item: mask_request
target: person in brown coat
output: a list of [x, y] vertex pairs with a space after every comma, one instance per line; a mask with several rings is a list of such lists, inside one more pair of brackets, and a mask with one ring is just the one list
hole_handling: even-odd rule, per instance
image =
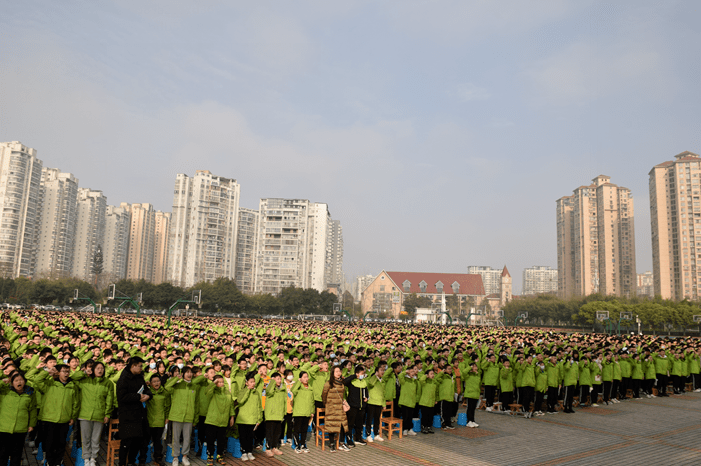
[[338, 449], [345, 451], [349, 451], [346, 436], [348, 432], [348, 425], [346, 413], [343, 408], [345, 386], [343, 382], [341, 367], [335, 366], [329, 379], [324, 386], [322, 396], [325, 408], [325, 423], [326, 429], [329, 433], [330, 452], [336, 452], [336, 434], [339, 433], [339, 441], [343, 440]]

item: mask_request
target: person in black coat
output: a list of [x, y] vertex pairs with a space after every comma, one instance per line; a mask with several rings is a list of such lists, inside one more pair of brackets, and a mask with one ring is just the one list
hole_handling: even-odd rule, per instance
[[116, 384], [117, 400], [119, 407], [119, 436], [121, 440], [119, 455], [119, 466], [134, 465], [144, 438], [148, 432], [146, 402], [153, 396], [147, 386], [142, 373], [144, 360], [138, 357], [134, 357], [129, 359]]

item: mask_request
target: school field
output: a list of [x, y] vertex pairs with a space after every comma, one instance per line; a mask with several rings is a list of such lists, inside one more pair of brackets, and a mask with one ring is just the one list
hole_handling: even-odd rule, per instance
[[[307, 442], [311, 452], [306, 454], [296, 454], [289, 448], [284, 448], [282, 456], [267, 458], [258, 450], [254, 465], [334, 466], [393, 465], [411, 466], [460, 465], [625, 465], [672, 464], [676, 466], [701, 464], [701, 393], [687, 393], [683, 395], [661, 398], [634, 400], [597, 408], [577, 409], [575, 414], [561, 413], [528, 419], [478, 411], [475, 416], [480, 428], [458, 427], [454, 430], [427, 435], [408, 437], [356, 447], [349, 452], [330, 453], [314, 446], [313, 440]], [[228, 457], [226, 462], [232, 465], [245, 464], [241, 460]], [[26, 448], [30, 466], [37, 466], [36, 460]], [[204, 466], [205, 462], [198, 458], [191, 461], [193, 466]], [[66, 466], [73, 466], [73, 461], [66, 455]], [[105, 465], [105, 459], [103, 455], [98, 464]]]

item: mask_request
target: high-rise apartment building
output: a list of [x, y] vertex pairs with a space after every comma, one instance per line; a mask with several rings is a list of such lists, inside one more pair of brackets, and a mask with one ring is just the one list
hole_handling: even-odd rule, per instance
[[168, 212], [156, 211], [155, 216], [154, 246], [153, 283], [158, 284], [162, 283], [168, 280], [168, 255], [170, 236], [170, 222], [172, 214]]
[[360, 301], [362, 297], [362, 294], [366, 287], [370, 285], [374, 280], [376, 276], [370, 274], [361, 276], [356, 277], [353, 293], [355, 301]]
[[252, 294], [254, 291], [254, 269], [258, 234], [259, 212], [255, 210], [241, 207], [239, 209], [236, 260], [236, 268], [235, 279], [238, 289], [245, 294]]
[[327, 289], [328, 285], [326, 281], [330, 274], [331, 263], [329, 250], [332, 242], [329, 238], [329, 226], [332, 222], [327, 204], [295, 199], [261, 199], [259, 211], [260, 215], [258, 231], [254, 292], [278, 294], [283, 288], [291, 286], [306, 288], [313, 288], [321, 292]]
[[126, 277], [126, 270], [130, 225], [131, 227], [130, 211], [122, 207], [106, 206], [104, 243], [102, 248], [103, 254], [103, 274], [113, 283]]
[[698, 154], [686, 151], [675, 156], [675, 160], [664, 162], [655, 166], [649, 173], [649, 181], [652, 239], [654, 294], [666, 299], [680, 300], [686, 298], [696, 301], [701, 295], [701, 191], [700, 183], [701, 171], [701, 159]]
[[647, 271], [643, 273], [637, 274], [637, 295], [641, 297], [648, 297], [652, 298], [655, 296], [654, 289], [654, 276], [651, 271]]
[[35, 276], [42, 278], [59, 278], [71, 276], [73, 269], [73, 257], [77, 215], [77, 203], [78, 181], [71, 173], [62, 173], [59, 169], [43, 167], [42, 171], [39, 218], [39, 233], [37, 237], [37, 258], [35, 270]]
[[523, 270], [523, 288], [522, 295], [532, 295], [548, 293], [557, 293], [558, 289], [558, 271], [548, 266], [534, 266]]
[[341, 291], [346, 291], [345, 277], [343, 271], [343, 231], [339, 220], [331, 220], [329, 225], [327, 261], [328, 265], [326, 283], [331, 284], [340, 285]]
[[36, 260], [36, 244], [39, 227], [39, 218], [42, 162], [36, 158], [36, 150], [25, 146], [17, 141], [0, 143], [0, 276], [10, 277], [25, 276], [30, 277], [34, 275]]
[[121, 203], [120, 207], [130, 212], [130, 220], [126, 275], [127, 279], [136, 281], [142, 279], [150, 282], [154, 281], [155, 232], [155, 211], [152, 205], [147, 203], [135, 204]]
[[501, 280], [503, 269], [492, 268], [489, 266], [467, 266], [467, 274], [477, 274], [481, 275], [484, 288], [487, 295], [496, 294], [501, 294]]
[[634, 296], [636, 292], [635, 246], [634, 231], [634, 211], [633, 198], [629, 189], [610, 183], [610, 177], [601, 175], [593, 179], [591, 185], [578, 187], [572, 196], [566, 196], [557, 200], [557, 221], [558, 293], [565, 298], [598, 292], [607, 295]]
[[[93, 190], [86, 188], [78, 188], [76, 226], [73, 256], [73, 267], [72, 272], [74, 276], [86, 281], [93, 283], [95, 278], [93, 271], [96, 250], [103, 247], [105, 228], [106, 198], [101, 191]], [[104, 252], [103, 254], [103, 272], [104, 270]]]
[[168, 265], [170, 281], [176, 286], [189, 287], [201, 281], [213, 281], [220, 277], [234, 278], [236, 262], [236, 238], [238, 230], [238, 217], [240, 194], [240, 187], [236, 180], [216, 176], [205, 170], [198, 170], [193, 178], [178, 173], [175, 180], [173, 207], [171, 221]]

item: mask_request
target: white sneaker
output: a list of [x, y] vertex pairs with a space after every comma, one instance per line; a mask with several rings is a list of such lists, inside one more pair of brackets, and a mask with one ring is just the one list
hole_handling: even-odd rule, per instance
[[466, 426], [470, 428], [473, 428], [474, 427], [474, 423], [471, 421], [467, 423]]
[[372, 443], [374, 442], [372, 437], [370, 436], [368, 436], [365, 441], [368, 443]]
[[255, 460], [255, 458], [253, 454], [252, 453], [248, 453], [248, 460], [251, 461]]
[[248, 461], [248, 454], [246, 453], [242, 453], [241, 460], [244, 461]]
[[596, 403], [592, 403], [591, 406], [594, 407], [598, 407], [600, 406]]
[[178, 457], [174, 457], [172, 462], [172, 466], [178, 466], [179, 462]]
[[376, 441], [380, 441], [380, 442], [384, 441], [384, 438], [378, 435], [379, 436], [375, 436], [374, 439]]
[[183, 456], [182, 461], [183, 466], [190, 466], [190, 462], [188, 457], [187, 456]]
[[408, 436], [409, 434], [408, 435], [408, 430], [403, 430], [402, 432], [403, 436]]
[[412, 436], [416, 436], [417, 434], [413, 429], [408, 431], [408, 435]]
[[486, 411], [488, 412], [492, 412], [493, 410], [493, 408], [491, 407], [486, 407]]

